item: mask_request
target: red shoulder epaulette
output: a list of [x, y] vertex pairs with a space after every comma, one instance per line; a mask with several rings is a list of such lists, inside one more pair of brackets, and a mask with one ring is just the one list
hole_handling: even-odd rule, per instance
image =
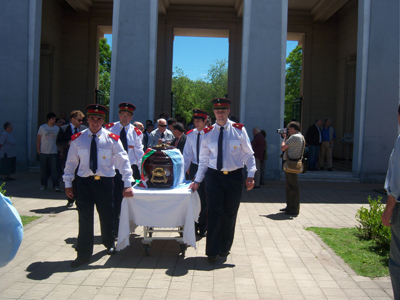
[[108, 133], [110, 134], [108, 135], [116, 141], [118, 141], [120, 137], [121, 136], [112, 133]]
[[81, 135], [81, 132], [79, 132], [71, 136], [71, 141], [75, 140], [77, 138]]
[[108, 129], [114, 126], [114, 123], [109, 123], [105, 125], [105, 128]]
[[186, 131], [186, 135], [191, 134], [189, 133], [193, 132], [194, 129], [189, 130], [187, 133]]
[[134, 129], [137, 135], [140, 136], [142, 133], [143, 132], [136, 127], [134, 127]]
[[242, 129], [244, 125], [245, 124], [237, 123], [233, 123], [232, 126], [241, 130], [242, 130]]
[[212, 130], [214, 127], [212, 126], [208, 126], [210, 127], [207, 127], [203, 129], [204, 133], [205, 134]]

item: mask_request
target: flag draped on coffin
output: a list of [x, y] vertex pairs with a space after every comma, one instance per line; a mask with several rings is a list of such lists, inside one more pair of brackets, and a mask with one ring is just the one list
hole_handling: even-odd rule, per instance
[[10, 199], [6, 197], [0, 192], [0, 239], [1, 243], [0, 260], [0, 267], [6, 266], [15, 256], [19, 248], [22, 241], [23, 235], [23, 227], [21, 219], [16, 209], [12, 205]]

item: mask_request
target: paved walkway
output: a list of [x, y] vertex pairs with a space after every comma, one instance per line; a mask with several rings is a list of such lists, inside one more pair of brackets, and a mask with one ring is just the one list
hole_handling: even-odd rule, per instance
[[70, 268], [70, 263], [76, 256], [74, 249], [78, 227], [76, 209], [66, 209], [63, 194], [49, 190], [39, 191], [39, 173], [17, 173], [15, 182], [6, 182], [6, 189], [18, 211], [23, 215], [38, 215], [43, 216], [25, 227], [24, 239], [16, 258], [5, 267], [0, 269], [0, 299], [224, 299], [393, 299], [389, 277], [373, 279], [358, 276], [312, 233], [303, 229], [310, 226], [337, 227], [350, 227], [356, 225], [355, 213], [362, 205], [367, 206], [367, 195], [374, 197], [380, 195], [372, 190], [383, 186], [379, 184], [301, 182], [301, 213], [296, 219], [277, 212], [285, 205], [284, 181], [270, 181], [261, 188], [244, 193], [237, 222], [235, 239], [230, 256], [210, 264], [205, 255], [205, 239], [198, 240], [197, 249], [187, 248], [186, 257], [178, 256], [179, 244], [174, 241], [153, 241], [149, 257], [145, 257], [141, 244], [142, 229], [131, 235], [131, 246], [111, 257], [105, 254], [105, 248], [101, 245], [98, 219], [96, 215], [94, 254], [89, 264], [76, 269]]

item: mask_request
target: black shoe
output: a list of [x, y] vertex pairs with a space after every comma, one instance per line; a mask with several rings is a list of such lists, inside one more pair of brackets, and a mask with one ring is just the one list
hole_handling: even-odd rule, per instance
[[114, 243], [111, 247], [107, 248], [107, 255], [112, 255], [116, 254], [116, 247]]
[[288, 211], [288, 208], [286, 207], [284, 208], [282, 208], [278, 211], [285, 211], [283, 212]]
[[206, 235], [206, 231], [204, 231], [200, 230], [198, 234], [198, 236], [202, 237], [206, 237], [207, 233]]
[[209, 255], [207, 256], [209, 261], [211, 262], [216, 261], [217, 257], [217, 255]]
[[332, 168], [328, 168], [328, 171], [332, 171]]
[[231, 253], [228, 251], [224, 252], [221, 252], [220, 255], [222, 257], [226, 257]]
[[67, 205], [65, 206], [68, 208], [72, 207], [74, 203], [74, 201], [68, 201]]
[[90, 257], [80, 257], [78, 256], [75, 260], [71, 262], [71, 266], [72, 268], [76, 268], [82, 265], [90, 260]]
[[291, 215], [296, 216], [300, 213], [297, 212], [288, 210], [288, 211], [285, 212], [286, 215]]

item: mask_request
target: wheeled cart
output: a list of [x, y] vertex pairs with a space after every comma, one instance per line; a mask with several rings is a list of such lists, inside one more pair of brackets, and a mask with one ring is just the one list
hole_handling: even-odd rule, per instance
[[[176, 229], [172, 229], [157, 228], [159, 229], [152, 227], [144, 226], [144, 237], [142, 241], [143, 245], [143, 249], [145, 253], [146, 256], [149, 256], [149, 254], [151, 247], [151, 242], [154, 240], [175, 240], [180, 243], [180, 249], [179, 254], [182, 254], [184, 257], [188, 246], [187, 245], [183, 240], [183, 227], [176, 227]], [[180, 237], [155, 237], [154, 238], [153, 233], [178, 233]]]
[[[192, 246], [196, 248], [196, 239], [194, 223], [197, 222], [201, 207], [199, 197], [197, 191], [193, 192], [188, 188], [189, 184], [177, 188], [171, 189], [142, 188], [137, 186], [133, 187], [134, 197], [123, 199], [121, 206], [120, 222], [119, 227], [117, 250], [121, 250], [129, 245], [129, 237], [131, 232], [134, 232], [137, 226], [144, 226], [143, 248], [146, 256], [150, 253], [151, 242], [154, 240], [175, 240], [180, 243], [180, 253], [184, 255], [188, 246]], [[172, 232], [177, 233], [176, 237], [167, 236], [163, 237], [157, 233], [163, 233], [168, 234]], [[156, 232], [158, 236], [153, 236]]]

